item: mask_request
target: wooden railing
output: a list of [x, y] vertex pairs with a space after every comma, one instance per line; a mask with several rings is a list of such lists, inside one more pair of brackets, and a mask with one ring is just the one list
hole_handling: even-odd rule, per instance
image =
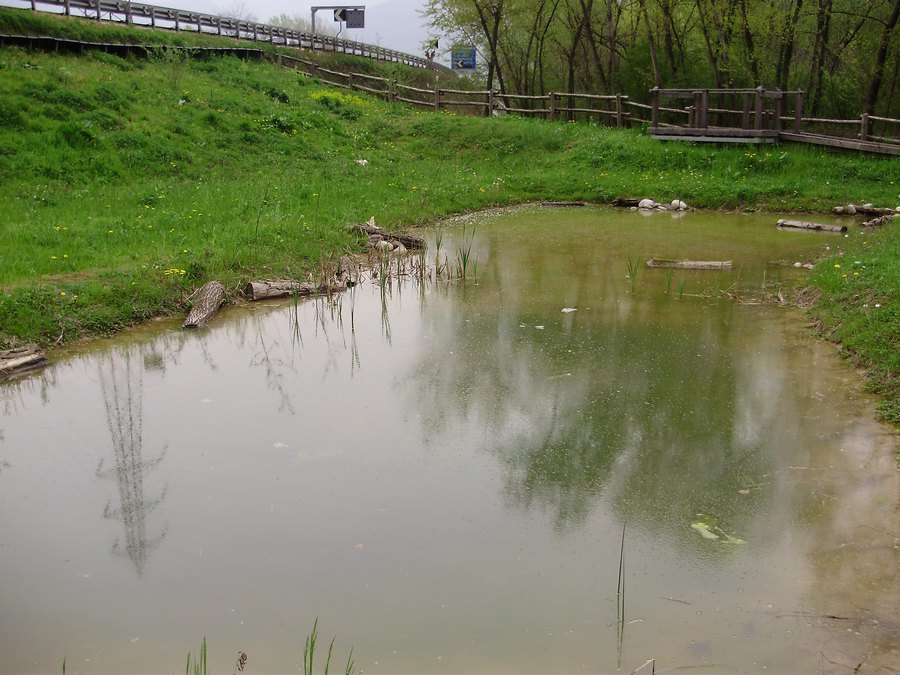
[[[649, 132], [659, 138], [683, 138], [725, 141], [777, 139], [900, 155], [899, 119], [862, 114], [858, 119], [829, 119], [803, 116], [804, 91], [767, 90], [762, 87], [751, 89], [662, 89], [654, 87], [650, 92], [652, 100]], [[681, 108], [663, 107], [660, 101], [664, 99], [687, 99], [691, 104]]]
[[424, 58], [368, 44], [325, 35], [302, 32], [287, 28], [250, 21], [122, 0], [21, 0], [24, 9], [89, 18], [96, 20], [180, 31], [185, 31], [224, 36], [242, 40], [261, 41], [283, 46], [322, 51], [328, 51], [405, 64], [409, 66], [438, 70], [450, 70], [446, 67]]

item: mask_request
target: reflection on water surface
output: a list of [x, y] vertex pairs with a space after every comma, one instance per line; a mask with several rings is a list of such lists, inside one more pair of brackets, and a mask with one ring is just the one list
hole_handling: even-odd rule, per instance
[[[715, 671], [844, 672], [843, 666], [897, 667], [896, 437], [876, 422], [859, 378], [837, 362], [832, 348], [811, 340], [793, 309], [720, 300], [723, 290], [739, 297], [759, 297], [805, 273], [769, 262], [813, 259], [834, 239], [818, 234], [777, 232], [772, 217], [687, 214], [683, 219], [596, 210], [569, 212], [527, 210], [476, 224], [477, 284], [391, 284], [383, 303], [377, 284], [364, 284], [336, 299], [299, 305], [272, 302], [229, 311], [198, 333], [180, 332], [173, 321], [147, 327], [109, 343], [74, 349], [52, 369], [0, 388], [0, 517], [2, 521], [0, 648], [8, 672], [56, 672], [61, 661], [82, 672], [172, 672], [205, 634], [216, 672], [230, 669], [238, 649], [248, 653], [248, 672], [286, 672], [300, 666], [303, 638], [318, 615], [322, 636], [336, 634], [336, 660], [343, 661], [350, 646], [363, 672], [629, 672], [654, 657], [658, 669], [705, 665]], [[626, 260], [653, 256], [735, 260], [730, 273], [639, 270], [633, 293]], [[449, 228], [442, 249], [453, 256], [455, 229]], [[616, 598], [620, 563], [625, 593]]]

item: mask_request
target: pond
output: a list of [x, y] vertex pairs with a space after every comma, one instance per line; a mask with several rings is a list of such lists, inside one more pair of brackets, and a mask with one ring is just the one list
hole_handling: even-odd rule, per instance
[[[367, 280], [340, 296], [299, 303], [270, 301], [226, 310], [199, 332], [182, 332], [177, 321], [156, 322], [111, 340], [70, 348], [46, 371], [0, 386], [0, 652], [5, 673], [70, 672], [177, 672], [206, 636], [212, 672], [233, 672], [238, 651], [248, 654], [247, 673], [285, 673], [301, 669], [304, 639], [319, 618], [318, 671], [332, 636], [339, 671], [352, 648], [357, 671], [371, 673], [629, 673], [654, 658], [656, 669], [708, 666], [713, 672], [833, 672], [898, 665], [897, 436], [876, 421], [860, 375], [840, 362], [833, 347], [812, 338], [799, 310], [762, 300], [788, 296], [809, 272], [793, 267], [840, 245], [840, 235], [777, 231], [774, 215], [683, 214], [525, 208], [456, 222], [432, 237], [428, 260], [472, 252], [467, 281]], [[652, 270], [639, 263], [649, 257], [733, 260], [731, 271]]]

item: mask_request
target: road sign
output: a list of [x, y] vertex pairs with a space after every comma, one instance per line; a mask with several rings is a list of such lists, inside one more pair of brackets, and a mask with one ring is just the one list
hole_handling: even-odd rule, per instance
[[334, 10], [334, 22], [343, 22], [346, 24], [346, 28], [364, 28], [364, 9], [341, 8]]
[[465, 48], [458, 48], [451, 50], [451, 66], [453, 70], [474, 70], [476, 67], [476, 52], [475, 48], [467, 47]]

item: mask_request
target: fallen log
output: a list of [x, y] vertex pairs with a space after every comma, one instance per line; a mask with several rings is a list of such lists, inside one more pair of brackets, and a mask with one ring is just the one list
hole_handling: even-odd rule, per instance
[[721, 270], [732, 269], [732, 261], [706, 261], [684, 260], [677, 260], [657, 258], [651, 258], [646, 261], [647, 266], [651, 268], [672, 268], [702, 270]]
[[583, 201], [544, 201], [540, 203], [542, 207], [583, 207], [587, 204]]
[[900, 214], [894, 213], [883, 215], [861, 223], [861, 227], [875, 227], [882, 226], [886, 224], [891, 220], [896, 217]]
[[347, 285], [318, 284], [311, 282], [302, 282], [291, 280], [269, 280], [265, 281], [252, 281], [247, 283], [243, 290], [245, 296], [254, 301], [263, 299], [287, 297], [295, 295], [299, 297], [306, 297], [316, 295], [322, 295], [340, 292], [346, 290]]
[[49, 362], [46, 356], [34, 344], [21, 347], [1, 352], [0, 353], [0, 381], [35, 370], [46, 366]]
[[779, 219], [776, 225], [780, 228], [807, 229], [811, 230], [829, 232], [847, 232], [847, 226], [843, 226], [824, 224], [812, 222], [783, 219]]
[[404, 245], [408, 249], [418, 249], [425, 248], [425, 242], [423, 238], [411, 235], [407, 235], [388, 231], [378, 227], [374, 223], [374, 219], [370, 219], [369, 222], [350, 226], [355, 230], [367, 236], [377, 235], [389, 242], [398, 242]]
[[218, 310], [224, 301], [225, 297], [225, 290], [223, 285], [217, 281], [210, 281], [198, 290], [193, 305], [189, 313], [182, 326], [184, 328], [198, 328], [207, 322]]
[[619, 207], [629, 208], [630, 207], [637, 207], [641, 199], [639, 198], [629, 198], [619, 197], [614, 199], [611, 203], [612, 206]]

